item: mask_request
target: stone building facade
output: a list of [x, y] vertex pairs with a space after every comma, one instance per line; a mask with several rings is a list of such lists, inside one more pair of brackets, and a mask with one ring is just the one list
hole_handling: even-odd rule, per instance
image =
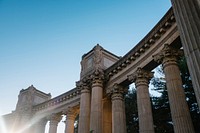
[[151, 103], [148, 90], [149, 86], [149, 81], [153, 76], [152, 70], [159, 65], [162, 64], [165, 73], [173, 124], [175, 133], [194, 133], [194, 130], [184, 94], [180, 73], [177, 63], [177, 59], [181, 56], [185, 56], [188, 64], [198, 104], [200, 106], [200, 30], [200, 4], [199, 0], [171, 0], [173, 9], [171, 8], [147, 35], [133, 48], [123, 57], [119, 57], [106, 50], [98, 44], [90, 51], [82, 57], [81, 66], [80, 80], [76, 82], [76, 87], [65, 93], [53, 98], [48, 94], [41, 92], [32, 86], [24, 90], [20, 91], [18, 102], [15, 111], [10, 114], [3, 116], [12, 130], [21, 130], [26, 124], [26, 128], [22, 131], [25, 133], [44, 133], [46, 123], [49, 121], [49, 133], [57, 133], [57, 126], [64, 114], [66, 116], [65, 125], [65, 133], [74, 133], [74, 123], [75, 119], [79, 114], [79, 122], [78, 133], [126, 133], [126, 126], [124, 96], [127, 92], [127, 88], [131, 83], [135, 83], [137, 92], [137, 99], [139, 122], [139, 133], [154, 133], [154, 127], [151, 107]]

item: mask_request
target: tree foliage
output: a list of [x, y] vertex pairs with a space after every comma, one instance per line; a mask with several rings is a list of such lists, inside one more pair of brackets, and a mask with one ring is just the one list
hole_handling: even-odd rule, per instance
[[[167, 90], [166, 85], [164, 78], [154, 78], [150, 81], [153, 86], [152, 90], [159, 92], [161, 96], [151, 96], [152, 105], [153, 115], [155, 130], [156, 133], [173, 133], [173, 123], [171, 117], [170, 109]], [[190, 77], [185, 58], [181, 58], [178, 62], [181, 74], [182, 81], [183, 83], [183, 87], [185, 92], [186, 98], [192, 119], [193, 123], [196, 133], [199, 133], [200, 129], [200, 114], [196, 100], [194, 91], [192, 85], [191, 77]], [[127, 133], [139, 132], [138, 117], [136, 95], [136, 90], [135, 89], [131, 89], [128, 93], [125, 98], [126, 112], [127, 129]], [[161, 74], [162, 75], [163, 74], [162, 67], [161, 69], [157, 69], [157, 72]]]
[[137, 102], [136, 95], [136, 91], [133, 87], [132, 89], [129, 89], [128, 93], [125, 97], [125, 103], [126, 117], [127, 129], [127, 133], [137, 133], [139, 129], [138, 124], [139, 121], [138, 120]]

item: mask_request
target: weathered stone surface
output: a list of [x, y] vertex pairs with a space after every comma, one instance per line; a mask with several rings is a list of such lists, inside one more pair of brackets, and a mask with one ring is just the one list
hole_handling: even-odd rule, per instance
[[83, 88], [85, 88], [81, 90], [81, 94], [80, 109], [79, 120], [79, 124], [78, 133], [88, 133], [90, 129], [90, 91], [88, 86], [84, 85]]
[[59, 114], [51, 114], [53, 115], [49, 116], [50, 123], [49, 124], [49, 133], [57, 133], [57, 128], [58, 124], [62, 118], [63, 117]]
[[200, 107], [200, 60], [200, 13], [200, 1], [198, 0], [171, 0], [175, 16], [178, 26], [180, 33], [180, 35], [187, 62], [192, 80], [193, 85], [195, 92], [195, 93], [199, 107]]
[[185, 94], [182, 86], [182, 82], [180, 74], [180, 71], [178, 67], [177, 60], [178, 57], [176, 56], [179, 56], [179, 52], [172, 48], [171, 49], [169, 45], [165, 45], [165, 46], [161, 52], [154, 56], [155, 59], [160, 62], [161, 61], [162, 63], [165, 75], [166, 82], [168, 93], [169, 100], [172, 118], [173, 123], [174, 127], [174, 132], [177, 133], [194, 133], [194, 130], [188, 107], [186, 100]]
[[154, 129], [152, 109], [150, 100], [149, 91], [149, 80], [153, 77], [153, 73], [151, 72], [146, 71], [140, 68], [138, 68], [136, 72], [131, 75], [128, 76], [129, 80], [130, 80], [135, 83], [137, 95], [137, 105], [138, 109], [139, 123], [139, 132], [142, 133], [154, 133]]
[[121, 86], [117, 84], [114, 84], [113, 88], [112, 89], [111, 95], [112, 107], [112, 133], [124, 133], [128, 132], [126, 130], [126, 120], [125, 113], [124, 96], [124, 88]]

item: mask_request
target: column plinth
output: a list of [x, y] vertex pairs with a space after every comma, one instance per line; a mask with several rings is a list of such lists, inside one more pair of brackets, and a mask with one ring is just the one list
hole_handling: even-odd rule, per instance
[[153, 73], [146, 71], [140, 68], [138, 68], [136, 72], [131, 75], [128, 76], [128, 79], [135, 83], [136, 87], [137, 99], [138, 112], [139, 120], [139, 132], [142, 133], [154, 133], [154, 126], [153, 121], [152, 110], [149, 93], [149, 80], [153, 77]]
[[177, 133], [194, 133], [194, 130], [192, 122], [190, 115], [188, 106], [187, 104], [185, 95], [180, 74], [180, 71], [178, 67], [177, 61], [177, 57], [181, 52], [172, 48], [168, 45], [167, 44], [163, 47], [165, 48], [158, 54], [154, 56], [154, 59], [159, 62], [162, 62], [163, 67], [165, 75], [166, 82], [168, 93], [169, 100], [172, 119], [174, 127], [174, 132]]

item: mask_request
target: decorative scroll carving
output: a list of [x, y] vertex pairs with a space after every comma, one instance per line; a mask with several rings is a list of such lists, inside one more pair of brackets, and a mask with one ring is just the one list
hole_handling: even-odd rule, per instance
[[143, 69], [140, 67], [136, 70], [136, 72], [132, 74], [127, 76], [129, 81], [134, 82], [135, 82], [140, 79], [140, 80], [143, 79], [147, 79], [147, 81], [148, 81], [152, 78], [154, 73], [152, 72], [147, 71]]
[[96, 69], [90, 76], [90, 78], [92, 82], [92, 84], [98, 83], [103, 84], [104, 78], [104, 73], [102, 69]]
[[164, 47], [161, 52], [155, 55], [153, 55], [154, 60], [159, 63], [163, 63], [171, 61], [176, 62], [179, 57], [184, 55], [183, 52], [183, 50], [177, 49], [172, 48], [169, 44], [165, 44]]
[[84, 78], [81, 80], [76, 82], [76, 87], [79, 91], [80, 89], [82, 93], [83, 90], [89, 90], [90, 86], [89, 88], [90, 84], [90, 80], [87, 76], [86, 78]]
[[127, 88], [123, 87], [120, 85], [116, 83], [115, 83], [112, 88], [110, 92], [112, 100], [123, 100], [124, 99], [124, 95], [127, 91]]
[[69, 119], [74, 120], [77, 115], [77, 109], [70, 107], [67, 108], [67, 109], [62, 112], [66, 115], [66, 119]]
[[49, 119], [51, 123], [53, 123], [57, 124], [59, 121], [60, 123], [60, 121], [62, 118], [63, 117], [59, 114], [55, 114], [55, 113], [51, 115], [47, 118]]

